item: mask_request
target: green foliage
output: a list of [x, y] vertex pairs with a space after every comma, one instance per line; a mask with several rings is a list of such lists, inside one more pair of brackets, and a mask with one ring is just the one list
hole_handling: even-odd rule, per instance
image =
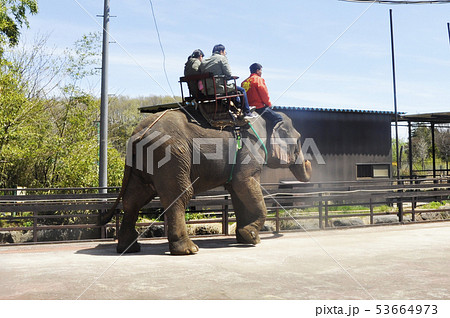
[[82, 38], [76, 41], [74, 50], [65, 50], [68, 57], [67, 73], [74, 79], [78, 81], [83, 79], [89, 76], [98, 75], [100, 70], [98, 65], [101, 65], [101, 35], [101, 32], [91, 33], [82, 36]]
[[215, 213], [208, 213], [196, 212], [192, 212], [186, 211], [185, 216], [185, 220], [188, 221], [193, 220], [212, 219], [216, 219], [217, 217]]
[[[24, 51], [19, 54], [7, 52], [8, 61], [1, 59], [0, 89], [0, 187], [10, 188], [15, 186], [36, 187], [98, 187], [98, 125], [100, 100], [79, 87], [82, 83], [95, 73], [94, 69], [98, 48], [96, 42], [100, 38], [94, 34], [90, 34], [75, 43], [75, 49], [66, 52], [67, 60], [44, 56], [45, 48], [42, 41], [34, 46], [33, 52]], [[156, 96], [135, 98], [119, 96], [109, 100], [109, 109], [108, 185], [113, 186], [121, 186], [126, 152], [125, 146], [134, 128], [143, 117], [136, 108], [143, 105], [152, 105], [172, 101], [171, 97]], [[47, 86], [50, 78], [58, 89], [51, 87], [57, 93], [57, 97], [49, 97]], [[58, 78], [64, 74], [64, 79]]]
[[36, 14], [38, 10], [37, 0], [0, 0], [0, 57], [2, 52], [2, 46], [5, 44], [9, 44], [10, 46], [14, 46], [18, 44], [19, 39], [20, 35], [20, 28], [24, 25], [27, 27], [29, 27], [27, 16], [27, 10], [32, 14]]
[[412, 154], [414, 159], [421, 162], [424, 170], [424, 161], [429, 157], [432, 152], [431, 132], [429, 128], [425, 127], [418, 127], [413, 131], [412, 138]]
[[[126, 156], [126, 142], [131, 136], [134, 129], [140, 121], [144, 118], [144, 114], [139, 113], [138, 108], [141, 106], [150, 106], [160, 104], [170, 103], [173, 102], [173, 98], [169, 96], [153, 96], [133, 98], [125, 96], [115, 96], [109, 99], [109, 140], [116, 150], [117, 149], [122, 156]], [[177, 98], [178, 102], [181, 98]]]
[[44, 110], [42, 102], [28, 99], [26, 88], [22, 81], [21, 74], [14, 66], [4, 60], [0, 60], [0, 104], [0, 186], [6, 186], [12, 184], [18, 184], [25, 174], [30, 173], [30, 167], [27, 163], [30, 158], [34, 159], [34, 154], [30, 151], [31, 147], [35, 148], [37, 143], [41, 142], [41, 130], [45, 122], [34, 117], [34, 113], [40, 113]]
[[438, 209], [442, 206], [444, 206], [448, 203], [446, 201], [440, 202], [434, 201], [427, 204], [420, 206], [420, 209], [427, 209], [434, 210]]
[[397, 208], [394, 208], [387, 205], [380, 205], [382, 206], [378, 206], [374, 208], [374, 212], [396, 212], [397, 210]]
[[447, 163], [447, 169], [448, 167], [448, 163], [450, 159], [450, 130], [449, 128], [445, 129], [445, 128], [440, 129], [438, 128], [435, 133], [435, 140], [438, 151], [439, 157]]
[[17, 133], [16, 126], [27, 117], [27, 110], [31, 107], [25, 96], [24, 88], [20, 82], [20, 74], [15, 70], [11, 64], [3, 60], [0, 60], [0, 106], [1, 104], [0, 113], [0, 152], [7, 141], [11, 138], [14, 139], [14, 137]]
[[[42, 84], [38, 77], [28, 76], [35, 61], [42, 61], [43, 57], [37, 58], [38, 52], [32, 52], [17, 58], [10, 54], [11, 61], [1, 60], [0, 87], [0, 186], [5, 187], [25, 186], [30, 187], [57, 187], [98, 186], [98, 142], [96, 122], [99, 116], [99, 100], [77, 86], [90, 72], [84, 71], [90, 67], [92, 61], [85, 58], [96, 54], [87, 52], [80, 54], [91, 47], [96, 36], [88, 35], [76, 43], [76, 48], [67, 65], [64, 60], [59, 60], [60, 64], [54, 71], [66, 70], [65, 74], [72, 82], [63, 86], [58, 82], [60, 93], [56, 98], [44, 98], [30, 90]], [[110, 148], [108, 165], [113, 169], [112, 180], [115, 185], [120, 184], [118, 171], [123, 172], [124, 161], [115, 148]], [[78, 64], [77, 69], [70, 69], [72, 64]], [[81, 56], [77, 62], [77, 51]], [[55, 78], [50, 74], [47, 78]]]
[[[433, 167], [432, 156], [432, 144], [431, 127], [425, 126], [418, 126], [413, 129], [411, 139], [412, 149], [409, 149], [409, 142], [401, 139], [399, 143], [401, 161], [400, 172], [401, 175], [409, 175], [409, 154], [412, 153], [413, 166], [414, 174], [421, 175], [429, 175]], [[435, 141], [436, 167], [439, 169], [448, 169], [448, 162], [450, 158], [450, 131], [448, 126], [435, 126]], [[392, 149], [393, 163], [397, 163], [395, 139], [392, 139]], [[394, 168], [394, 175], [396, 171]]]
[[[329, 214], [333, 213], [334, 214], [356, 213], [360, 211], [364, 213], [370, 213], [370, 206], [354, 205], [341, 205], [339, 206], [329, 206]], [[280, 210], [279, 213], [280, 217], [298, 216], [302, 216], [316, 214], [320, 211], [318, 206], [313, 206], [315, 207], [310, 207], [301, 209], [297, 208], [286, 210]], [[374, 213], [389, 212], [395, 212], [396, 208], [391, 207], [387, 205], [380, 205], [378, 206], [374, 206], [373, 209]], [[324, 213], [324, 207], [323, 210]]]

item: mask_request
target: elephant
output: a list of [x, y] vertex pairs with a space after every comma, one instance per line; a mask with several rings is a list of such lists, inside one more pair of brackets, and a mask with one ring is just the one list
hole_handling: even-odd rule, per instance
[[139, 210], [158, 195], [165, 210], [168, 233], [169, 250], [172, 255], [184, 255], [197, 253], [199, 249], [188, 236], [185, 220], [186, 207], [193, 195], [221, 186], [225, 187], [230, 194], [236, 217], [236, 238], [238, 243], [251, 244], [260, 244], [259, 232], [264, 224], [267, 212], [260, 184], [260, 174], [265, 164], [271, 168], [288, 167], [298, 181], [308, 182], [311, 176], [311, 163], [303, 157], [300, 140], [300, 133], [295, 130], [290, 119], [282, 112], [283, 120], [278, 129], [280, 136], [290, 141], [284, 147], [287, 160], [280, 160], [272, 155], [271, 146], [268, 137], [271, 133], [271, 129], [267, 129], [265, 120], [260, 116], [253, 119], [251, 123], [237, 129], [230, 127], [219, 129], [211, 127], [199, 113], [182, 109], [172, 109], [150, 115], [142, 120], [135, 129], [127, 144], [127, 159], [120, 193], [113, 207], [107, 212], [100, 216], [99, 224], [104, 225], [110, 221], [121, 198], [124, 212], [118, 236], [117, 253], [139, 252], [138, 234], [135, 228]]

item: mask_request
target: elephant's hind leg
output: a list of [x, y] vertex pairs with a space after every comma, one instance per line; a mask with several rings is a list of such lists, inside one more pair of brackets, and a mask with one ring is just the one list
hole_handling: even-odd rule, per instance
[[186, 255], [193, 254], [197, 253], [199, 249], [197, 245], [193, 243], [189, 237], [186, 229], [185, 216], [185, 211], [186, 205], [182, 203], [183, 199], [177, 199], [171, 207], [166, 210], [166, 217], [168, 228], [168, 232], [169, 250], [172, 255]]
[[117, 253], [132, 253], [140, 251], [140, 245], [138, 242], [138, 234], [135, 228], [138, 217], [139, 211], [142, 207], [153, 199], [156, 195], [155, 191], [143, 183], [136, 177], [132, 176], [130, 180], [126, 191], [123, 197], [123, 206], [124, 214], [118, 235]]
[[197, 253], [199, 249], [197, 245], [193, 243], [189, 237], [186, 229], [185, 214], [185, 210], [188, 203], [192, 196], [191, 186], [187, 185], [184, 189], [180, 187], [177, 192], [172, 192], [168, 194], [160, 194], [161, 202], [166, 209], [165, 212], [168, 229], [169, 250], [172, 255], [188, 255]]

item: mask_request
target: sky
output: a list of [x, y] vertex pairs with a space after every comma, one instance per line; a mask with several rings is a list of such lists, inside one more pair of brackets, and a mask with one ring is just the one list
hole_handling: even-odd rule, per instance
[[[155, 95], [180, 95], [179, 77], [183, 75], [184, 64], [194, 49], [201, 48], [207, 57], [215, 44], [224, 44], [233, 74], [240, 77], [239, 82], [249, 76], [249, 65], [255, 62], [261, 63], [273, 105], [341, 109], [394, 111], [392, 66], [389, 15], [389, 9], [393, 9], [394, 38], [398, 111], [410, 114], [450, 111], [450, 45], [447, 24], [450, 20], [450, 4], [398, 5], [387, 5], [375, 3], [357, 3], [334, 0], [269, 1], [265, 0], [237, 1], [127, 0], [110, 0], [111, 16], [110, 33], [109, 62], [108, 91], [113, 94], [133, 97]], [[71, 46], [85, 34], [102, 31], [102, 18], [96, 16], [103, 14], [103, 0], [38, 0], [39, 14], [29, 17], [30, 29], [23, 31], [23, 39], [29, 42], [37, 35], [48, 35], [47, 45], [57, 48], [61, 52]], [[152, 13], [152, 2], [164, 54], [162, 52]], [[95, 87], [100, 95], [100, 78]]]

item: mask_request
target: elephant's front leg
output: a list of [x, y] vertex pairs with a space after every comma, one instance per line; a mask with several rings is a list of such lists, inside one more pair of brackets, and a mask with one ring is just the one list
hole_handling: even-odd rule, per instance
[[263, 227], [267, 213], [266, 207], [259, 183], [255, 178], [251, 177], [249, 179], [243, 180], [233, 180], [232, 186], [229, 190], [232, 198], [232, 201], [236, 216], [237, 223], [236, 236], [237, 241], [241, 243], [252, 244], [257, 244], [260, 242], [259, 231]]
[[161, 198], [163, 205], [168, 207], [165, 212], [166, 218], [166, 224], [168, 227], [168, 232], [169, 250], [172, 255], [184, 255], [193, 254], [199, 251], [198, 246], [191, 241], [189, 237], [186, 229], [185, 214], [185, 209], [188, 202], [190, 198], [179, 198], [172, 201], [165, 199]]

